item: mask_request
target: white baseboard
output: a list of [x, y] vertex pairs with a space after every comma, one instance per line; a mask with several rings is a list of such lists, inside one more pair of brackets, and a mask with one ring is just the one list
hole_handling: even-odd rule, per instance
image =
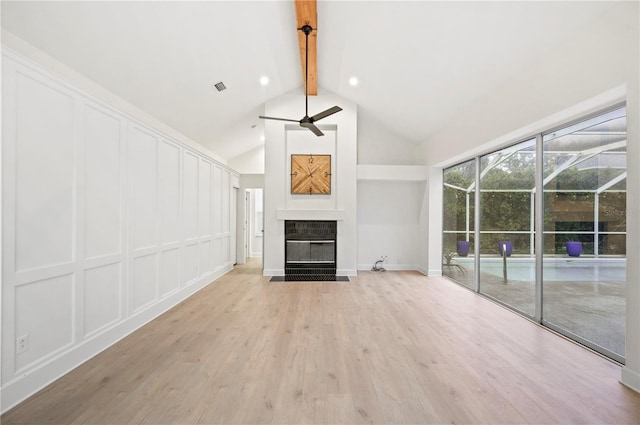
[[[381, 265], [383, 266], [385, 270], [392, 271], [407, 271], [418, 270], [416, 264], [393, 264], [385, 263]], [[358, 270], [363, 271], [370, 271], [374, 264], [358, 264]]]
[[429, 276], [429, 273], [427, 268], [423, 266], [418, 265], [416, 270], [423, 274], [423, 275], [428, 276]]
[[205, 287], [214, 282], [218, 278], [232, 270], [233, 265], [227, 265], [210, 274], [204, 276], [145, 309], [108, 328], [92, 337], [62, 352], [57, 356], [30, 369], [24, 370], [21, 374], [5, 384], [0, 390], [2, 395], [0, 409], [3, 414], [13, 407], [87, 361], [156, 318]]
[[429, 269], [427, 275], [428, 276], [442, 276], [442, 269]]
[[640, 393], [640, 373], [632, 370], [625, 366], [621, 371], [621, 377], [620, 382], [624, 385], [633, 390]]
[[357, 276], [357, 270], [355, 269], [337, 269], [336, 274], [338, 276]]

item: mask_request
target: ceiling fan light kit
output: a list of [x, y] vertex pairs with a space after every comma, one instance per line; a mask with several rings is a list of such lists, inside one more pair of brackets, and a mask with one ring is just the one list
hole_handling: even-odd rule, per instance
[[294, 122], [298, 122], [301, 127], [309, 129], [317, 136], [323, 136], [324, 134], [315, 124], [318, 120], [325, 118], [342, 110], [342, 108], [338, 106], [334, 106], [313, 116], [309, 117], [308, 112], [308, 38], [313, 29], [310, 25], [303, 25], [300, 29], [305, 35], [305, 114], [303, 118], [299, 120], [264, 116], [259, 116], [260, 119], [264, 119]]

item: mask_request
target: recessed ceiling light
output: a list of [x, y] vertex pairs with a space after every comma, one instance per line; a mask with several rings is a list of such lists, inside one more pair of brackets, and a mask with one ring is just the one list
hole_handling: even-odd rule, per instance
[[261, 142], [264, 142], [265, 140], [265, 136], [261, 136], [260, 139]]
[[264, 86], [269, 84], [269, 78], [266, 76], [261, 76], [259, 82], [260, 80], [260, 84]]
[[352, 86], [356, 86], [358, 85], [358, 81], [357, 77], [351, 77], [349, 80], [349, 84]]

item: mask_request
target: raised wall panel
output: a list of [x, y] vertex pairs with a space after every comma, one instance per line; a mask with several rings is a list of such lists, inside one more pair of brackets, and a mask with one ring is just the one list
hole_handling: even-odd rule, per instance
[[231, 221], [230, 218], [230, 173], [228, 170], [224, 170], [222, 176], [222, 232], [227, 233], [231, 231], [230, 226]]
[[213, 259], [214, 263], [213, 266], [214, 270], [221, 266], [222, 264], [222, 239], [220, 238], [215, 238], [213, 242], [213, 248], [214, 250], [213, 255]]
[[213, 266], [212, 249], [212, 245], [211, 241], [201, 242], [200, 249], [200, 274], [204, 274], [213, 270]]
[[161, 243], [167, 243], [179, 241], [180, 236], [180, 151], [178, 147], [165, 141], [161, 141], [158, 146], [158, 187], [160, 226], [160, 239]]
[[133, 240], [133, 248], [138, 249], [152, 246], [157, 243], [157, 213], [156, 158], [156, 138], [135, 126], [130, 133], [129, 150], [129, 167], [130, 183], [132, 187], [131, 207], [132, 213], [132, 224], [131, 228]]
[[190, 239], [198, 237], [198, 158], [193, 154], [185, 152], [184, 158], [183, 175], [183, 226], [185, 238]]
[[211, 235], [211, 178], [212, 180], [211, 171], [211, 165], [208, 161], [201, 160], [199, 170], [199, 235], [202, 237], [206, 237]]
[[214, 169], [213, 176], [214, 187], [213, 185], [213, 210], [214, 230], [214, 234], [218, 234], [222, 232], [222, 193], [223, 195], [222, 186], [222, 175], [223, 171], [221, 167], [215, 165]]
[[73, 342], [72, 332], [73, 290], [74, 276], [69, 274], [18, 286], [15, 293], [15, 338], [28, 335], [28, 350], [16, 356], [16, 371], [59, 350]]
[[88, 335], [118, 320], [121, 316], [120, 309], [121, 287], [121, 267], [120, 263], [116, 263], [90, 269], [85, 271], [84, 280], [84, 327], [85, 335]]
[[120, 252], [121, 222], [120, 156], [121, 148], [121, 122], [118, 118], [87, 105], [84, 110], [84, 135], [83, 139], [85, 154], [85, 215], [84, 232], [85, 258], [92, 258]]
[[157, 273], [157, 254], [152, 254], [139, 257], [133, 260], [133, 310], [136, 311], [150, 303], [156, 299], [158, 278]]
[[35, 80], [18, 72], [16, 92], [16, 126], [15, 157], [16, 223], [15, 231], [16, 241], [16, 271], [25, 270], [73, 261], [74, 207], [74, 156], [73, 99], [56, 88]]
[[160, 296], [163, 296], [180, 287], [180, 250], [177, 248], [164, 251], [160, 254]]
[[222, 250], [221, 254], [222, 264], [226, 264], [230, 261], [231, 257], [230, 248], [230, 238], [229, 236], [225, 236], [222, 240]]
[[182, 266], [183, 283], [188, 283], [194, 280], [198, 276], [199, 252], [199, 245], [200, 244], [196, 243], [191, 245], [186, 246], [183, 251]]

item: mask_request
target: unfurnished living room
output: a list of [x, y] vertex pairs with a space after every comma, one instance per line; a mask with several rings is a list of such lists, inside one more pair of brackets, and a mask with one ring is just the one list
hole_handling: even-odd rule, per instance
[[1, 1], [2, 55], [0, 422], [4, 424], [601, 424], [640, 424], [640, 2], [636, 1], [117, 1]]

